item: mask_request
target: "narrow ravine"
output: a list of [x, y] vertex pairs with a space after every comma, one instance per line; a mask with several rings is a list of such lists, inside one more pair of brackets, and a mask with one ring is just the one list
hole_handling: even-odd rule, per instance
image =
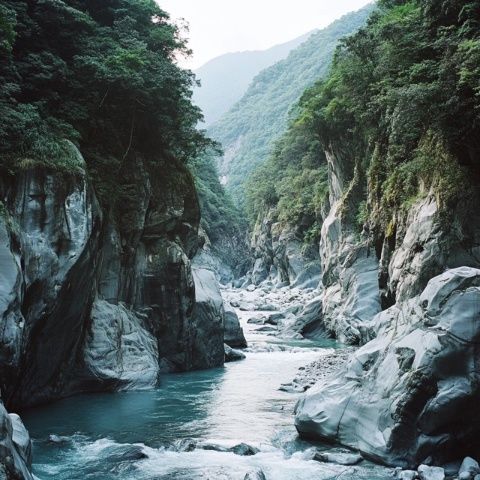
[[[312, 460], [317, 447], [322, 450], [328, 447], [300, 441], [293, 426], [293, 408], [300, 394], [287, 388], [280, 389], [282, 384], [289, 384], [301, 368], [322, 357], [331, 355], [337, 347], [332, 340], [315, 341], [281, 338], [259, 324], [247, 323], [250, 318], [256, 318], [272, 312], [254, 311], [260, 301], [275, 309], [284, 308], [290, 297], [297, 302], [313, 297], [315, 293], [285, 288], [274, 292], [237, 290], [223, 290], [225, 300], [243, 308], [237, 310], [249, 345], [245, 352], [246, 360], [226, 364], [224, 368], [161, 376], [160, 388], [149, 391], [84, 395], [71, 398], [25, 413], [24, 418], [34, 442], [34, 472], [40, 480], [54, 478], [59, 480], [162, 479], [214, 479], [243, 480], [248, 472], [263, 471], [267, 479], [284, 480], [329, 479], [333, 478], [370, 480], [392, 478], [392, 471], [364, 462], [352, 467]], [[234, 453], [228, 449], [245, 443]]]

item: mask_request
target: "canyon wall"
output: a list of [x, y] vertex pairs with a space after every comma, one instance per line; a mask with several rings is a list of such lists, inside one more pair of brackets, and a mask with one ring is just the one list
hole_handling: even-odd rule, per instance
[[[136, 157], [132, 180], [137, 189], [132, 203], [124, 203], [118, 216], [102, 210], [87, 175], [69, 175], [40, 169], [28, 170], [12, 177], [2, 177], [0, 197], [5, 199], [5, 211], [0, 222], [1, 260], [0, 318], [3, 326], [0, 340], [2, 397], [8, 407], [17, 409], [53, 400], [79, 392], [154, 387], [160, 372], [179, 371], [217, 366], [223, 364], [223, 309], [214, 309], [201, 295], [205, 282], [194, 281], [190, 261], [197, 249], [200, 212], [191, 175], [180, 163], [165, 165], [162, 190], [157, 190], [154, 196], [140, 157]], [[220, 334], [212, 337], [210, 324], [218, 326]], [[199, 283], [196, 302], [195, 283]]]

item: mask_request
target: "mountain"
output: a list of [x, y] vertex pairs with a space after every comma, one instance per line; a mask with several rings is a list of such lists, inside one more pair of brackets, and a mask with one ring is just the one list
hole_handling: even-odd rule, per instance
[[219, 163], [219, 172], [226, 187], [240, 203], [243, 193], [243, 183], [255, 167], [265, 161], [275, 141], [287, 127], [290, 110], [298, 101], [305, 89], [327, 74], [336, 47], [340, 39], [355, 32], [362, 26], [373, 9], [373, 4], [344, 16], [326, 28], [315, 33], [289, 54], [287, 58], [264, 70], [256, 76], [243, 97], [233, 108], [209, 129], [209, 135], [223, 145], [224, 154]]
[[242, 96], [255, 76], [262, 70], [287, 57], [290, 52], [308, 39], [312, 31], [288, 42], [272, 47], [266, 50], [236, 52], [227, 54], [214, 58], [194, 72], [201, 82], [201, 87], [194, 90], [194, 102], [202, 109], [207, 127], [221, 118]]

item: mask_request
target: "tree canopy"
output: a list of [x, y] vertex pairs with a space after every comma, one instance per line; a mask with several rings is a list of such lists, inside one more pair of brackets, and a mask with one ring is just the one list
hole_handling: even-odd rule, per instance
[[[311, 185], [289, 181], [294, 192], [282, 191], [282, 186], [301, 162], [305, 151], [292, 155], [278, 153], [296, 148], [292, 133], [311, 139], [311, 149], [343, 156], [351, 185], [343, 195], [347, 206], [349, 193], [355, 192], [355, 212], [348, 212], [360, 225], [368, 221], [371, 227], [385, 232], [388, 237], [393, 231], [395, 213], [404, 210], [421, 195], [434, 191], [443, 210], [447, 211], [451, 204], [472, 193], [472, 188], [480, 183], [480, 5], [478, 1], [437, 0], [380, 0], [367, 25], [356, 34], [344, 39], [336, 51], [329, 76], [315, 85], [304, 97], [298, 117], [280, 142], [265, 168], [258, 170], [250, 182], [250, 213], [257, 214], [260, 205], [271, 202], [281, 210], [283, 201], [289, 204], [286, 215], [296, 211], [295, 206], [305, 195], [314, 203], [315, 193], [310, 191]], [[309, 211], [307, 201], [300, 211]]]
[[0, 47], [1, 53], [0, 86], [0, 167], [11, 171], [40, 164], [50, 168], [73, 172], [80, 167], [72, 156], [67, 139], [80, 147], [101, 198], [108, 203], [117, 191], [118, 178], [133, 152], [140, 153], [151, 171], [158, 169], [170, 158], [185, 163], [200, 153], [209, 142], [195, 127], [202, 114], [190, 101], [194, 77], [190, 72], [180, 69], [174, 61], [174, 56], [189, 54], [178, 28], [153, 0], [4, 0], [0, 6]]

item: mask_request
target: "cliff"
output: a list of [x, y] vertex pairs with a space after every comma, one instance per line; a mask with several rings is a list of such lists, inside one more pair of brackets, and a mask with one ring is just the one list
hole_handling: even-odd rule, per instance
[[[190, 264], [199, 244], [200, 207], [193, 177], [186, 165], [213, 143], [195, 128], [202, 114], [191, 102], [194, 77], [174, 64], [174, 56], [187, 51], [177, 27], [153, 0], [144, 2], [129, 1], [95, 2], [31, 2], [6, 0], [0, 7], [1, 98], [0, 159], [0, 389], [4, 406], [12, 412], [81, 392], [151, 388], [157, 385], [158, 373], [206, 368], [224, 364], [224, 312], [216, 280], [202, 272], [195, 278]], [[31, 478], [28, 434], [21, 430], [19, 420], [1, 410], [0, 462], [7, 478]]]
[[[464, 422], [464, 412], [471, 419], [478, 397], [477, 381], [479, 374], [477, 355], [480, 248], [478, 116], [478, 71], [470, 61], [478, 52], [478, 31], [471, 26], [479, 19], [473, 4], [462, 8], [454, 3], [412, 2], [381, 2], [363, 30], [344, 41], [337, 50], [330, 75], [305, 93], [298, 107], [299, 112], [266, 164], [253, 175], [248, 190], [250, 215], [257, 221], [253, 239], [261, 239], [260, 258], [271, 257], [274, 234], [258, 235], [259, 228], [271, 232], [272, 214], [283, 220], [282, 231], [300, 227], [302, 218], [309, 218], [310, 231], [318, 235], [321, 307], [316, 319], [330, 335], [344, 343], [361, 346], [342, 370], [318, 382], [297, 405], [296, 426], [302, 436], [337, 442], [361, 451], [365, 456], [393, 466], [416, 467], [421, 463], [442, 464], [466, 455], [478, 456], [478, 422]], [[312, 244], [315, 236], [303, 235]], [[326, 173], [327, 193], [322, 187]], [[448, 53], [442, 48], [448, 41]]]
[[[468, 27], [473, 10], [464, 9], [456, 17], [448, 7], [415, 1], [396, 6], [383, 1], [379, 15], [373, 15], [367, 28], [339, 52], [331, 79], [318, 87], [319, 95], [313, 101], [320, 141], [325, 148], [329, 179], [329, 213], [321, 228], [320, 250], [323, 273], [323, 321], [327, 330], [344, 342], [362, 345], [344, 369], [325, 381], [320, 381], [297, 406], [296, 426], [302, 435], [334, 440], [362, 451], [365, 455], [391, 465], [416, 468], [420, 463], [443, 464], [467, 454], [478, 455], [478, 423], [472, 420], [478, 396], [477, 381], [479, 373], [477, 362], [478, 321], [480, 242], [477, 123], [471, 123], [473, 91], [453, 72], [466, 69], [463, 42], [478, 41], [478, 33]], [[428, 54], [416, 41], [429, 38], [433, 46], [430, 75], [413, 74]], [[463, 112], [462, 122], [452, 131], [455, 115], [446, 105], [439, 92], [446, 96], [458, 93], [453, 104]], [[451, 52], [444, 54], [437, 43], [447, 25], [450, 29]], [[362, 60], [381, 68], [396, 58], [389, 73], [364, 70]], [[396, 48], [388, 52], [382, 48], [393, 40], [389, 35], [401, 24], [403, 28], [394, 34]], [[364, 93], [382, 90], [382, 95], [368, 105]], [[434, 73], [445, 68], [460, 83], [447, 82], [445, 76]], [[409, 78], [402, 77], [404, 71], [412, 72]]]
[[[153, 200], [149, 178], [139, 173], [135, 202], [125, 206], [117, 222], [99, 206], [90, 183], [85, 176], [71, 177], [38, 169], [24, 172], [2, 183], [1, 193], [6, 205], [6, 217], [2, 221], [2, 325], [2, 390], [7, 406], [25, 407], [83, 391], [150, 387], [155, 385], [159, 371], [176, 371], [220, 365], [224, 358], [209, 359], [210, 348], [194, 347], [197, 330], [205, 329], [209, 320], [208, 315], [198, 316], [195, 310], [195, 289], [190, 260], [197, 248], [197, 234], [200, 215], [193, 182], [189, 173], [180, 164], [170, 169], [164, 184], [171, 186]], [[223, 338], [219, 338], [219, 347], [223, 347]], [[138, 162], [136, 172], [142, 172]]]

